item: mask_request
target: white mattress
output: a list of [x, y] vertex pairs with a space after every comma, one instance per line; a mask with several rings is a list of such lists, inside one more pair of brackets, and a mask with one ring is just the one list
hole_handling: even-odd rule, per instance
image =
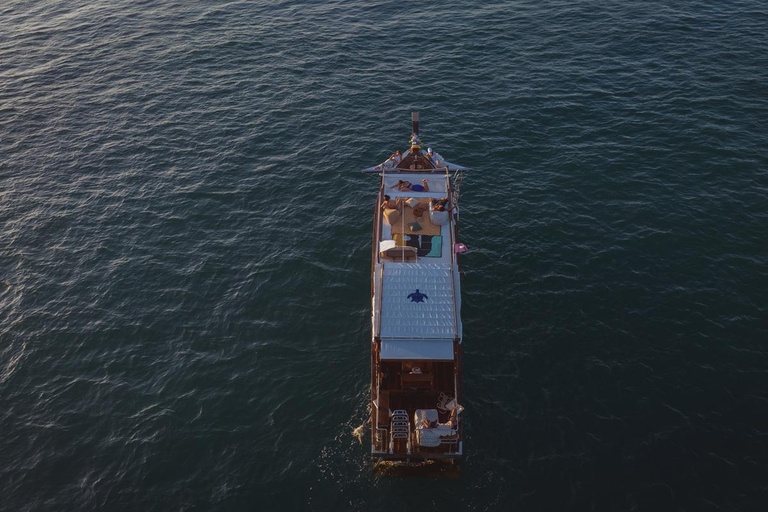
[[[404, 174], [394, 175], [387, 173], [384, 179], [384, 193], [393, 196], [400, 195], [422, 197], [439, 197], [446, 194], [447, 190], [447, 178], [443, 175]], [[399, 180], [410, 181], [412, 184], [421, 185], [424, 178], [428, 179], [429, 192], [419, 192], [407, 191], [399, 192], [395, 186]]]

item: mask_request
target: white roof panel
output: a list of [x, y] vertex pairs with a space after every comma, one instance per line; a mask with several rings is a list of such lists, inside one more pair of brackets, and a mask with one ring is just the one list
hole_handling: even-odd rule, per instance
[[451, 263], [392, 263], [386, 262], [384, 266], [383, 284], [381, 306], [381, 326], [380, 335], [382, 339], [392, 338], [409, 339], [452, 339], [457, 336], [452, 282]]
[[453, 360], [453, 342], [445, 340], [383, 340], [381, 346], [381, 360]]

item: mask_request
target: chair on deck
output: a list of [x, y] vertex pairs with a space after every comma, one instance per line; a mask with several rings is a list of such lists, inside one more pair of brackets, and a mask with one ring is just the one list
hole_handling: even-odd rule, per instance
[[405, 440], [407, 444], [407, 452], [410, 453], [411, 449], [410, 435], [411, 431], [410, 424], [407, 411], [403, 410], [396, 410], [391, 413], [391, 420], [390, 443], [389, 449], [390, 453], [394, 453], [395, 449], [395, 440]]
[[441, 392], [438, 397], [439, 401], [436, 405], [437, 409], [441, 412], [450, 412], [454, 406], [450, 403], [454, 401], [454, 398], [445, 394], [445, 393]]

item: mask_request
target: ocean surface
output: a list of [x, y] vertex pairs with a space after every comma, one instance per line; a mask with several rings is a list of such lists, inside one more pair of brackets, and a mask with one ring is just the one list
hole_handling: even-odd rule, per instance
[[[768, 505], [768, 5], [763, 1], [513, 1], [461, 2], [10, 0], [0, 10], [0, 511], [376, 510], [657, 511], [764, 511]], [[421, 113], [422, 140], [451, 161], [474, 168], [462, 184], [462, 240], [471, 250], [462, 259], [465, 339], [466, 455], [456, 479], [375, 475], [368, 445], [370, 242], [377, 180], [358, 171], [407, 146], [411, 110]]]

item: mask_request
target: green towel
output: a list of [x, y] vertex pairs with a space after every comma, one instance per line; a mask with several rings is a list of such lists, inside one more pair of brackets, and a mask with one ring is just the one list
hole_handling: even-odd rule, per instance
[[431, 249], [429, 253], [424, 256], [426, 257], [435, 257], [439, 258], [442, 254], [442, 236], [433, 236], [431, 239]]

